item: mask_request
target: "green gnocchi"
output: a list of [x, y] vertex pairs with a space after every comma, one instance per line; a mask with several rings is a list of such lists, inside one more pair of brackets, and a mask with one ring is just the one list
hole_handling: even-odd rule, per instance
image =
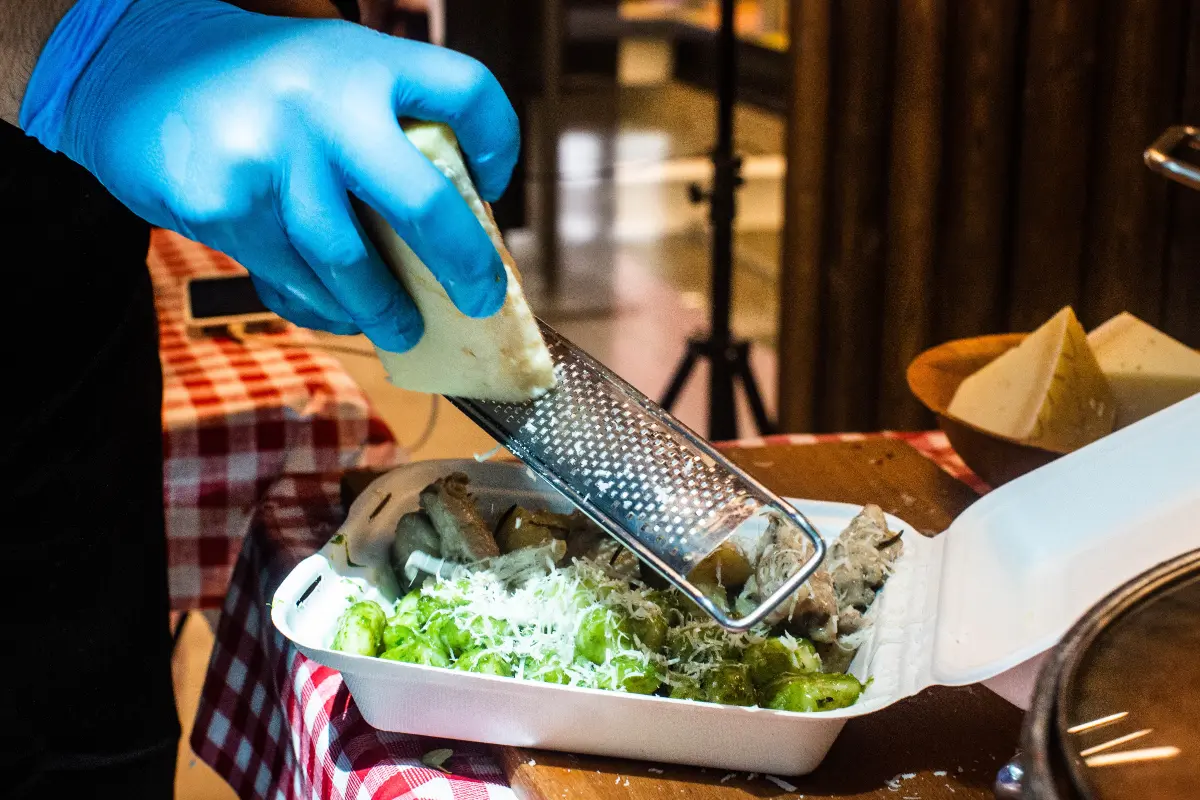
[[825, 711], [854, 704], [864, 687], [853, 675], [823, 673], [818, 649], [809, 641], [762, 627], [745, 634], [731, 634], [700, 613], [676, 590], [650, 590], [639, 581], [612, 574], [603, 563], [577, 558], [567, 567], [546, 566], [516, 582], [499, 580], [486, 569], [460, 572], [450, 579], [431, 577], [388, 609], [369, 601], [355, 602], [346, 609], [333, 640], [333, 649], [412, 664], [448, 668], [500, 677], [668, 697], [673, 699], [804, 712]]

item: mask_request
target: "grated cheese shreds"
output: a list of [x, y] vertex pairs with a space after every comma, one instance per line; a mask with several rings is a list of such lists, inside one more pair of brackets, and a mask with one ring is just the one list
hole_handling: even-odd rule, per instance
[[669, 629], [670, 641], [690, 655], [686, 660], [652, 651], [634, 637], [619, 636], [610, 641], [605, 660], [601, 665], [576, 656], [578, 633], [586, 618], [600, 610], [607, 618], [605, 623], [615, 630], [620, 619], [643, 620], [673, 612], [654, 603], [644, 582], [617, 574], [609, 563], [578, 558], [569, 566], [556, 569], [550, 556], [535, 557], [529, 550], [521, 560], [506, 555], [473, 569], [460, 569], [450, 578], [428, 578], [420, 594], [436, 601], [438, 612], [420, 627], [425, 633], [435, 621], [450, 616], [457, 627], [471, 631], [480, 645], [505, 657], [517, 678], [540, 679], [552, 673], [571, 686], [620, 690], [623, 678], [655, 673], [668, 685], [677, 685], [685, 679], [702, 680], [705, 674], [723, 661], [730, 648], [736, 652], [765, 637], [767, 629], [731, 635], [711, 619], [685, 620]]
[[766, 775], [764, 778], [777, 786], [785, 792], [794, 792], [798, 789], [796, 786], [774, 775]]
[[839, 636], [838, 641], [839, 645], [847, 649], [856, 651], [866, 643], [871, 638], [875, 621], [879, 613], [880, 603], [872, 603], [863, 616], [865, 624], [858, 630], [852, 633]]
[[485, 453], [476, 453], [472, 455], [477, 462], [482, 463], [490, 460], [493, 458], [499, 453], [503, 446], [501, 445], [497, 445], [493, 448]]
[[584, 618], [596, 608], [611, 614], [619, 608], [632, 617], [648, 616], [648, 601], [624, 583], [610, 579], [599, 565], [578, 560], [574, 565], [563, 569], [528, 569], [523, 576], [511, 576], [507, 583], [486, 569], [468, 572], [451, 579], [429, 579], [421, 593], [438, 600], [459, 626], [474, 631], [485, 646], [504, 655], [512, 665], [517, 677], [538, 678], [554, 670], [561, 670], [570, 685], [596, 688], [620, 685], [617, 658], [622, 656], [647, 665], [662, 662], [662, 657], [639, 648], [636, 643], [620, 637], [602, 665], [575, 658], [577, 633]]

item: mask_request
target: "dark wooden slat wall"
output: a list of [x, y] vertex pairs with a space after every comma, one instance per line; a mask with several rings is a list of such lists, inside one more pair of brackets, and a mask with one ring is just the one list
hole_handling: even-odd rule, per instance
[[1001, 298], [1006, 291], [1005, 279], [1006, 234], [1010, 219], [1009, 189], [1014, 146], [1013, 116], [1016, 87], [1018, 0], [973, 0], [951, 3], [949, 46], [947, 50], [941, 209], [936, 271], [935, 300], [939, 308], [956, 308], [955, 314], [938, 314], [933, 334], [939, 339], [957, 338], [1001, 326], [1003, 318], [1000, 302], [980, 302], [980, 298]]
[[1094, 118], [1095, 142], [1089, 200], [1084, 288], [1080, 314], [1086, 325], [1094, 325], [1125, 309], [1147, 320], [1161, 321], [1168, 183], [1144, 166], [1140, 153], [1173, 121], [1178, 105], [1179, 75], [1184, 59], [1178, 36], [1187, 3], [1158, 0], [1111, 0], [1103, 5], [1100, 29], [1102, 58], [1098, 62], [1096, 114]]
[[907, 393], [903, 368], [920, 349], [950, 338], [1033, 328], [1070, 303], [1089, 328], [1125, 309], [1200, 348], [1200, 194], [1171, 185], [1142, 164], [1142, 152], [1169, 124], [1200, 124], [1200, 0], [899, 0], [893, 4], [798, 0], [791, 5], [792, 55], [780, 325], [780, 417], [786, 431], [814, 431], [922, 427], [932, 422]]
[[[1172, 184], [1168, 194], [1171, 210], [1164, 289], [1163, 323], [1167, 331], [1189, 343], [1200, 343], [1200, 193]], [[1192, 0], [1189, 12], [1189, 23], [1181, 28], [1187, 55], [1180, 109], [1175, 117], [1181, 121], [1200, 120], [1200, 0]]]
[[883, 308], [877, 413], [891, 413], [894, 425], [917, 428], [924, 421], [917, 405], [910, 403], [906, 387], [889, 378], [902, 372], [928, 341], [935, 313], [933, 297], [937, 225], [936, 213], [942, 149], [939, 132], [941, 127], [947, 0], [916, 0], [896, 4], [890, 163], [887, 205], [886, 257]]
[[784, 189], [789, 214], [785, 214], [781, 246], [783, 263], [789, 266], [780, 273], [780, 294], [787, 299], [779, 346], [780, 375], [786, 376], [795, 390], [786, 393], [789, 405], [783, 419], [804, 420], [808, 426], [815, 416], [818, 393], [799, 389], [818, 385], [821, 342], [823, 231], [826, 212], [826, 186], [832, 26], [833, 0], [793, 0], [789, 8], [789, 41], [794, 43], [788, 94], [789, 113], [784, 145], [789, 157]]
[[891, 4], [868, 0], [842, 0], [833, 5], [832, 50], [843, 54], [831, 76], [832, 92], [829, 152], [835, 181], [827, 183], [832, 226], [825, 254], [823, 298], [827, 313], [820, 374], [826, 392], [818, 397], [817, 412], [820, 423], [825, 429], [844, 430], [854, 427], [849, 405], [828, 400], [848, 396], [870, 398], [878, 392], [876, 371], [864, 368], [867, 354], [877, 348], [881, 333], [886, 184], [878, 178], [886, 172], [890, 79]]
[[1025, 74], [1034, 78], [1024, 81], [1017, 172], [1015, 220], [1008, 327], [1017, 331], [1034, 329], [1066, 304], [1078, 305], [1082, 288], [1082, 260], [1087, 202], [1087, 182], [1092, 130], [1080, 122], [1089, 118], [1093, 101], [1098, 16], [1096, 3], [1073, 0], [1039, 0], [1029, 6]]

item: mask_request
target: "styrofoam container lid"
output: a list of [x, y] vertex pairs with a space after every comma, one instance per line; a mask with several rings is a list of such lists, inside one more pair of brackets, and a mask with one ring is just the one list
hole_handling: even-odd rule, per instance
[[938, 684], [959, 685], [988, 679], [1031, 659], [1054, 645], [1076, 620], [1112, 590], [1159, 563], [1200, 546], [1200, 398], [1196, 396], [1017, 479], [980, 499], [959, 516], [945, 534], [930, 679]]

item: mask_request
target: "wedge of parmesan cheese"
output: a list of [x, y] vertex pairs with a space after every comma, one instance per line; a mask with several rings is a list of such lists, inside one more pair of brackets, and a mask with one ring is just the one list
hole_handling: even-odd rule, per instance
[[1055, 452], [1070, 452], [1106, 435], [1114, 429], [1115, 406], [1111, 391], [1073, 310], [1068, 306], [1030, 335], [1020, 344], [963, 381], [949, 405], [948, 412], [951, 416], [987, 431]]
[[1127, 312], [1106, 321], [1088, 335], [1088, 340], [1113, 394], [1117, 409], [1116, 428], [1125, 427], [1200, 392], [1200, 354]]
[[391, 382], [398, 387], [419, 392], [503, 402], [523, 402], [542, 395], [555, 385], [553, 362], [522, 291], [516, 265], [504, 243], [487, 204], [479, 197], [471, 180], [453, 132], [445, 124], [419, 123], [404, 126], [407, 137], [456, 187], [484, 227], [500, 255], [507, 271], [507, 296], [501, 310], [486, 319], [472, 319], [458, 310], [434, 275], [379, 214], [357, 200], [354, 206], [368, 235], [386, 263], [416, 303], [426, 326], [421, 342], [403, 354], [377, 350]]

